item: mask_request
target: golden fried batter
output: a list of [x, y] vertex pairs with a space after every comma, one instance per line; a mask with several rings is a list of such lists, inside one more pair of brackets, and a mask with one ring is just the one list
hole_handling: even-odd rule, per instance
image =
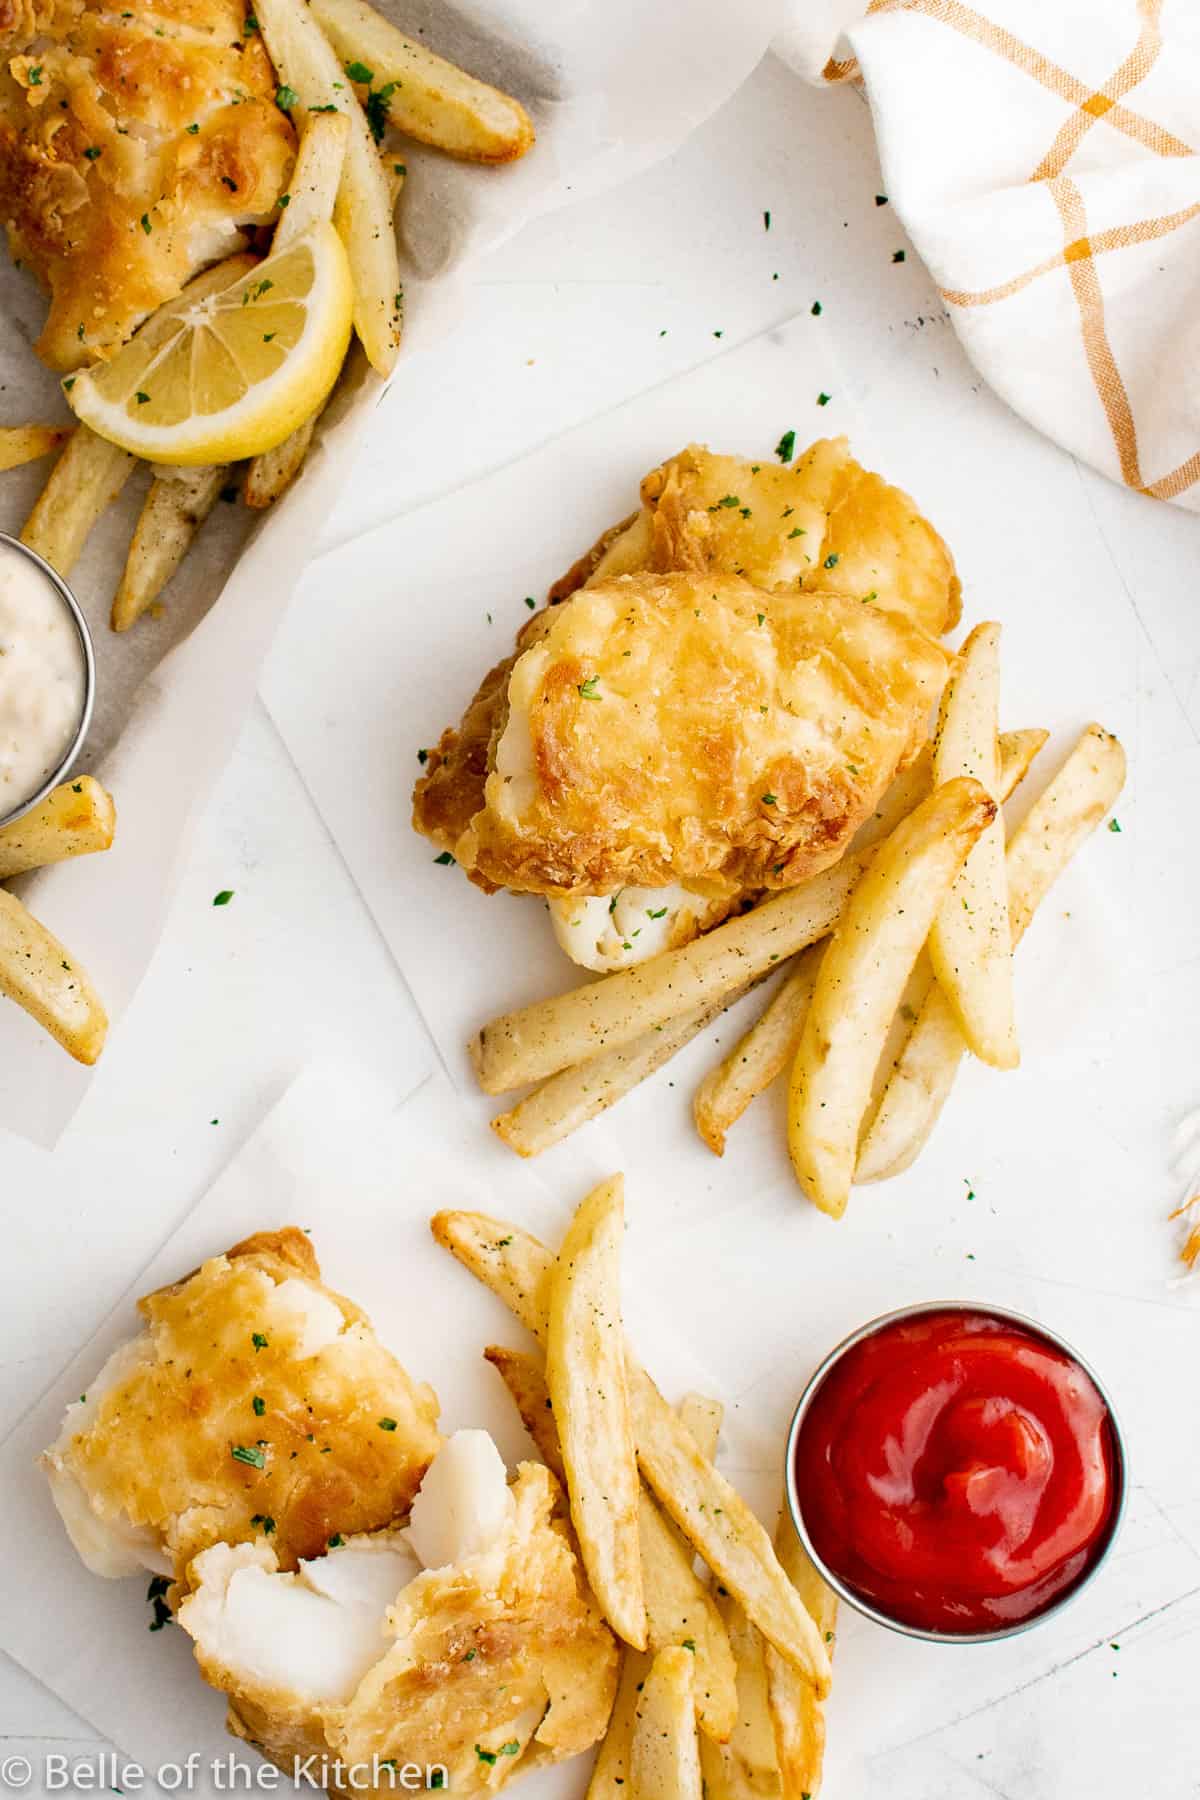
[[[641, 483], [642, 510], [608, 531], [548, 590], [551, 607], [601, 580], [645, 570], [738, 574], [769, 590], [833, 593], [904, 615], [936, 637], [958, 622], [961, 590], [948, 548], [906, 495], [852, 459], [845, 438], [817, 441], [791, 467], [720, 456], [693, 445], [648, 474]], [[515, 653], [487, 674], [459, 726], [446, 729], [414, 791], [415, 829], [451, 852], [485, 802], [483, 791]], [[526, 621], [518, 640], [518, 654], [549, 625], [545, 611]], [[495, 886], [478, 867], [471, 876], [484, 889]]]
[[179, 1577], [197, 1552], [216, 1542], [242, 1543], [267, 1528], [281, 1567], [320, 1553], [333, 1533], [372, 1531], [404, 1515], [439, 1444], [433, 1390], [413, 1383], [357, 1307], [325, 1286], [307, 1236], [289, 1228], [249, 1239], [180, 1282], [139, 1301], [146, 1327], [111, 1358], [82, 1401], [70, 1407], [59, 1439], [43, 1458], [63, 1520], [86, 1563], [98, 1573], [121, 1576], [145, 1565]]
[[64, 371], [113, 352], [149, 312], [176, 295], [195, 271], [241, 247], [243, 226], [270, 222], [292, 166], [295, 140], [287, 117], [275, 104], [276, 79], [258, 33], [245, 27], [251, 11], [241, 0], [162, 0], [130, 10], [92, 0], [0, 0], [0, 208], [13, 258], [32, 269], [50, 293], [50, 312], [36, 349], [50, 366]]
[[[552, 1516], [559, 1490], [548, 1469], [522, 1463], [513, 1486], [511, 1516], [495, 1542], [460, 1562], [422, 1572], [401, 1588], [378, 1620], [378, 1654], [362, 1673], [349, 1654], [331, 1669], [320, 1645], [300, 1645], [305, 1626], [299, 1610], [286, 1645], [288, 1596], [266, 1592], [276, 1561], [268, 1544], [211, 1549], [192, 1567], [192, 1595], [180, 1611], [180, 1622], [196, 1640], [196, 1655], [207, 1681], [229, 1695], [229, 1727], [291, 1775], [294, 1759], [320, 1754], [351, 1768], [438, 1764], [447, 1770], [446, 1791], [463, 1795], [493, 1792], [531, 1766], [575, 1755], [600, 1738], [608, 1718], [616, 1679], [617, 1647], [584, 1581], [564, 1523]], [[247, 1622], [250, 1599], [231, 1605], [232, 1582], [253, 1572], [258, 1618]], [[371, 1548], [359, 1538], [307, 1571], [319, 1579], [323, 1565]], [[268, 1607], [280, 1606], [274, 1633]]]
[[948, 666], [947, 657], [925, 634], [897, 615], [841, 597], [790, 591], [770, 595], [735, 576], [642, 574], [589, 584], [547, 615], [540, 633], [520, 654], [507, 681], [506, 716], [495, 732], [482, 807], [450, 848], [466, 872], [488, 884], [547, 894], [603, 894], [628, 884], [651, 888], [682, 880], [720, 891], [793, 885], [834, 861], [894, 776], [921, 745]]

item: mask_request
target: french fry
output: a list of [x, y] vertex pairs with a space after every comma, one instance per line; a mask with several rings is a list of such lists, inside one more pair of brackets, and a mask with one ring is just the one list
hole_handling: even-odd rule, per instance
[[[1126, 759], [1119, 741], [1097, 724], [1088, 726], [1060, 770], [1012, 835], [1006, 855], [1011, 939], [1015, 948], [1050, 887], [1114, 803], [1125, 781]], [[928, 1138], [949, 1093], [966, 1046], [953, 1011], [940, 987], [934, 987], [922, 1006], [859, 1147], [854, 1180], [864, 1183], [902, 1172], [913, 1161]]]
[[853, 895], [823, 957], [790, 1079], [788, 1106], [788, 1148], [797, 1179], [815, 1205], [835, 1218], [843, 1214], [849, 1195], [861, 1122], [870, 1096], [872, 1077], [903, 990], [938, 908], [972, 845], [996, 815], [996, 803], [979, 783], [961, 777], [938, 788], [882, 844]]
[[313, 0], [312, 10], [344, 64], [358, 63], [370, 69], [372, 90], [383, 95], [390, 124], [404, 134], [460, 158], [485, 163], [503, 163], [522, 157], [534, 142], [534, 129], [526, 109], [512, 97], [474, 78], [405, 35], [363, 0]]
[[[824, 1707], [812, 1686], [768, 1644], [764, 1654], [768, 1710], [773, 1730], [780, 1781], [780, 1800], [815, 1800], [821, 1783], [825, 1738]], [[785, 1507], [781, 1512], [774, 1543], [781, 1562], [832, 1654], [836, 1635], [837, 1597], [816, 1569], [800, 1541]]]
[[18, 1004], [76, 1060], [90, 1066], [102, 1052], [107, 1030], [107, 1015], [86, 974], [49, 930], [39, 923], [15, 895], [0, 887], [0, 993]]
[[27, 425], [23, 426], [0, 427], [0, 473], [45, 456], [61, 446], [71, 432], [71, 427]]
[[758, 1020], [700, 1086], [693, 1101], [694, 1120], [701, 1138], [717, 1156], [723, 1155], [726, 1133], [757, 1095], [766, 1089], [792, 1061], [807, 1014], [825, 946], [818, 942], [802, 952]]
[[[737, 1721], [728, 1742], [720, 1745], [704, 1740], [700, 1747], [706, 1800], [747, 1800], [779, 1792], [774, 1732], [768, 1708], [763, 1639], [737, 1604], [726, 1595], [717, 1600], [736, 1662]], [[809, 1685], [798, 1672], [793, 1671], [801, 1685]]]
[[692, 1392], [684, 1396], [677, 1408], [679, 1419], [703, 1457], [711, 1463], [715, 1460], [724, 1411], [721, 1403], [705, 1395]]
[[620, 1244], [624, 1229], [623, 1179], [617, 1175], [595, 1189], [582, 1203], [566, 1232], [552, 1282], [546, 1334], [546, 1376], [559, 1434], [573, 1524], [590, 1584], [612, 1628], [625, 1642], [640, 1650], [647, 1647], [647, 1628], [639, 1543], [638, 1503], [640, 1491], [626, 1380], [620, 1307]]
[[52, 863], [105, 850], [111, 846], [117, 816], [112, 796], [92, 776], [80, 776], [53, 789], [36, 807], [0, 830], [0, 881]]
[[[643, 1488], [639, 1494], [638, 1530], [645, 1599], [647, 1640], [651, 1653], [670, 1644], [687, 1644], [696, 1660], [696, 1702], [700, 1728], [716, 1738], [727, 1738], [733, 1727], [736, 1708], [735, 1670], [728, 1639], [715, 1603], [693, 1568], [693, 1551], [675, 1532]], [[565, 1483], [562, 1454], [549, 1391], [539, 1361], [526, 1353], [490, 1347], [483, 1353], [504, 1379], [526, 1429], [547, 1466]], [[695, 1399], [705, 1408], [716, 1404]]]
[[470, 1048], [482, 1089], [498, 1094], [620, 1047], [654, 1029], [727, 998], [830, 930], [837, 920], [869, 853], [851, 853], [809, 882], [770, 899], [679, 948], [499, 1018], [482, 1028]]
[[629, 1758], [632, 1800], [704, 1800], [693, 1693], [694, 1681], [693, 1659], [686, 1649], [671, 1647], [658, 1651], [644, 1682], [636, 1713]]
[[96, 521], [121, 492], [137, 461], [131, 454], [101, 438], [81, 424], [71, 434], [21, 532], [21, 542], [44, 558], [61, 576], [68, 578]]
[[354, 326], [373, 368], [386, 378], [394, 367], [400, 339], [401, 299], [398, 256], [388, 189], [367, 119], [346, 79], [342, 63], [304, 0], [264, 0], [255, 7], [264, 43], [278, 75], [282, 93], [297, 96], [293, 112], [330, 107], [348, 117], [350, 131], [333, 218], [347, 250], [355, 282]]
[[541, 1361], [529, 1353], [497, 1346], [488, 1346], [484, 1352], [485, 1359], [496, 1369], [513, 1400], [522, 1422], [544, 1463], [565, 1487], [566, 1476], [553, 1406]]
[[[762, 1632], [787, 1658], [806, 1670], [821, 1692], [827, 1691], [830, 1672], [827, 1653], [812, 1621], [779, 1566], [769, 1537], [739, 1494], [699, 1451], [694, 1440], [626, 1347], [626, 1372], [639, 1465], [643, 1476], [663, 1508], [720, 1581], [736, 1597]], [[550, 1294], [557, 1259], [529, 1233], [476, 1212], [442, 1211], [431, 1219], [432, 1236], [503, 1302], [540, 1342], [545, 1342]]]
[[740, 997], [736, 992], [722, 1001], [696, 1009], [671, 1023], [657, 1027], [621, 1046], [563, 1070], [537, 1086], [514, 1107], [492, 1119], [492, 1130], [523, 1158], [539, 1155], [624, 1097], [672, 1057], [718, 1016], [723, 1007]]
[[305, 421], [277, 446], [252, 458], [248, 464], [242, 494], [245, 504], [253, 510], [264, 510], [275, 502], [292, 483], [306, 459], [315, 431], [319, 415], [315, 414]]
[[653, 1660], [653, 1654], [624, 1649], [616, 1695], [607, 1731], [598, 1751], [586, 1795], [586, 1800], [631, 1800], [630, 1754], [638, 1706]]
[[111, 628], [118, 633], [129, 629], [154, 603], [178, 567], [229, 478], [228, 466], [212, 465], [178, 470], [177, 474], [153, 479], [131, 542], [121, 581], [111, 609]]
[[[757, 1095], [762, 1092], [788, 1067], [798, 1047], [822, 949], [816, 944], [798, 956], [791, 971], [758, 1020], [703, 1082], [693, 1102], [698, 1134], [715, 1154], [723, 1154], [725, 1135]], [[890, 787], [874, 817], [854, 841], [859, 848], [870, 848], [897, 826], [930, 792], [931, 757], [927, 751]], [[1042, 730], [1030, 729], [1001, 735], [999, 742], [1000, 766], [998, 798], [1005, 801], [1024, 777], [1049, 734]], [[933, 976], [927, 957], [922, 952], [908, 981], [898, 1011], [912, 1020], [923, 1003]], [[880, 1068], [890, 1067], [886, 1050]]]
[[[981, 1060], [996, 1068], [1011, 1069], [1020, 1061], [1014, 1014], [1011, 940], [1006, 889], [1004, 820], [997, 815], [970, 852], [936, 918], [928, 939], [928, 952], [937, 979], [949, 999], [969, 1046]], [[968, 636], [943, 694], [933, 756], [933, 779], [938, 785], [961, 775], [977, 779], [994, 799], [999, 799], [996, 735], [1000, 677], [999, 654], [1000, 626], [992, 621], [978, 626]]]

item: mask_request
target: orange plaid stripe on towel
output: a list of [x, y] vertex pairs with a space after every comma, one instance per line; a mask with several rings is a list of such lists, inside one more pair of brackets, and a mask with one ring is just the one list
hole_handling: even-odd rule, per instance
[[1042, 0], [816, 0], [797, 0], [795, 22], [776, 47], [812, 79], [825, 83], [862, 79], [869, 90], [889, 195], [941, 289], [965, 348], [992, 386], [1032, 424], [1113, 478], [1141, 492], [1200, 510], [1200, 0], [1095, 0], [1070, 7]]

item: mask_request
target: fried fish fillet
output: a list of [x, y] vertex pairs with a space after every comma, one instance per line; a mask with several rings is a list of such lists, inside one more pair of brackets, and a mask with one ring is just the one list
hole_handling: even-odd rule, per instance
[[[229, 1726], [291, 1775], [296, 1762], [317, 1755], [365, 1775], [361, 1786], [386, 1788], [386, 1776], [368, 1774], [389, 1765], [439, 1768], [444, 1789], [461, 1795], [493, 1792], [532, 1766], [576, 1754], [598, 1740], [607, 1721], [616, 1680], [617, 1647], [587, 1589], [564, 1523], [553, 1516], [559, 1489], [548, 1469], [523, 1463], [510, 1490], [502, 1462], [483, 1432], [460, 1432], [447, 1442], [426, 1479], [435, 1486], [443, 1462], [459, 1460], [445, 1523], [432, 1548], [414, 1530], [353, 1537], [293, 1573], [281, 1573], [269, 1542], [212, 1547], [197, 1558], [178, 1621], [192, 1636], [205, 1679], [229, 1696]], [[405, 1538], [448, 1560], [421, 1569]]]
[[144, 1567], [178, 1579], [196, 1554], [218, 1541], [239, 1545], [267, 1529], [280, 1568], [323, 1551], [331, 1535], [376, 1530], [405, 1515], [440, 1441], [433, 1390], [414, 1383], [376, 1337], [364, 1313], [323, 1284], [312, 1246], [303, 1232], [291, 1227], [250, 1238], [189, 1276], [139, 1301], [145, 1328], [111, 1357], [83, 1397], [69, 1407], [59, 1438], [42, 1459], [67, 1530], [85, 1563], [96, 1573], [119, 1578]]
[[840, 594], [906, 616], [933, 636], [941, 636], [959, 621], [962, 591], [947, 546], [909, 496], [854, 460], [844, 437], [816, 441], [790, 466], [714, 454], [704, 446], [692, 445], [647, 474], [641, 484], [642, 509], [623, 529], [609, 530], [551, 591], [551, 601], [565, 597], [575, 586], [641, 570], [735, 573], [770, 591], [800, 588]]
[[271, 222], [294, 160], [294, 133], [275, 100], [277, 81], [244, 0], [159, 0], [131, 11], [92, 0], [0, 0], [0, 210], [14, 259], [31, 269], [50, 294], [50, 311], [36, 349], [50, 367], [64, 371], [113, 352], [154, 308], [174, 297], [197, 270], [244, 246], [244, 227]]
[[[721, 456], [693, 445], [649, 473], [641, 483], [642, 510], [607, 530], [549, 591], [551, 608], [595, 582], [645, 570], [742, 575], [767, 590], [835, 592], [873, 608], [901, 613], [935, 637], [951, 628], [961, 611], [960, 586], [948, 548], [907, 495], [854, 461], [844, 438], [814, 442], [791, 467]], [[414, 795], [414, 827], [451, 853], [484, 805], [484, 789], [513, 662], [549, 628], [553, 614], [545, 610], [525, 621], [514, 654], [489, 670], [458, 726], [448, 728], [430, 754]], [[490, 885], [476, 869], [472, 876], [481, 887]]]
[[447, 848], [479, 884], [558, 896], [606, 894], [630, 885], [655, 888], [679, 881], [715, 896], [794, 885], [834, 861], [896, 773], [919, 749], [948, 667], [948, 657], [924, 632], [900, 616], [838, 596], [792, 590], [768, 594], [735, 575], [640, 574], [595, 582], [547, 613], [540, 632], [530, 633], [503, 686], [504, 712], [494, 729], [481, 805]]

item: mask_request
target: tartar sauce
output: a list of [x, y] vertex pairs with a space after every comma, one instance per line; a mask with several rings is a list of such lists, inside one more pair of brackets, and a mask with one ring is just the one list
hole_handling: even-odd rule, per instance
[[61, 764], [78, 729], [85, 700], [86, 683], [85, 662], [75, 623], [61, 595], [36, 564], [10, 545], [0, 541], [0, 819], [37, 793]]

